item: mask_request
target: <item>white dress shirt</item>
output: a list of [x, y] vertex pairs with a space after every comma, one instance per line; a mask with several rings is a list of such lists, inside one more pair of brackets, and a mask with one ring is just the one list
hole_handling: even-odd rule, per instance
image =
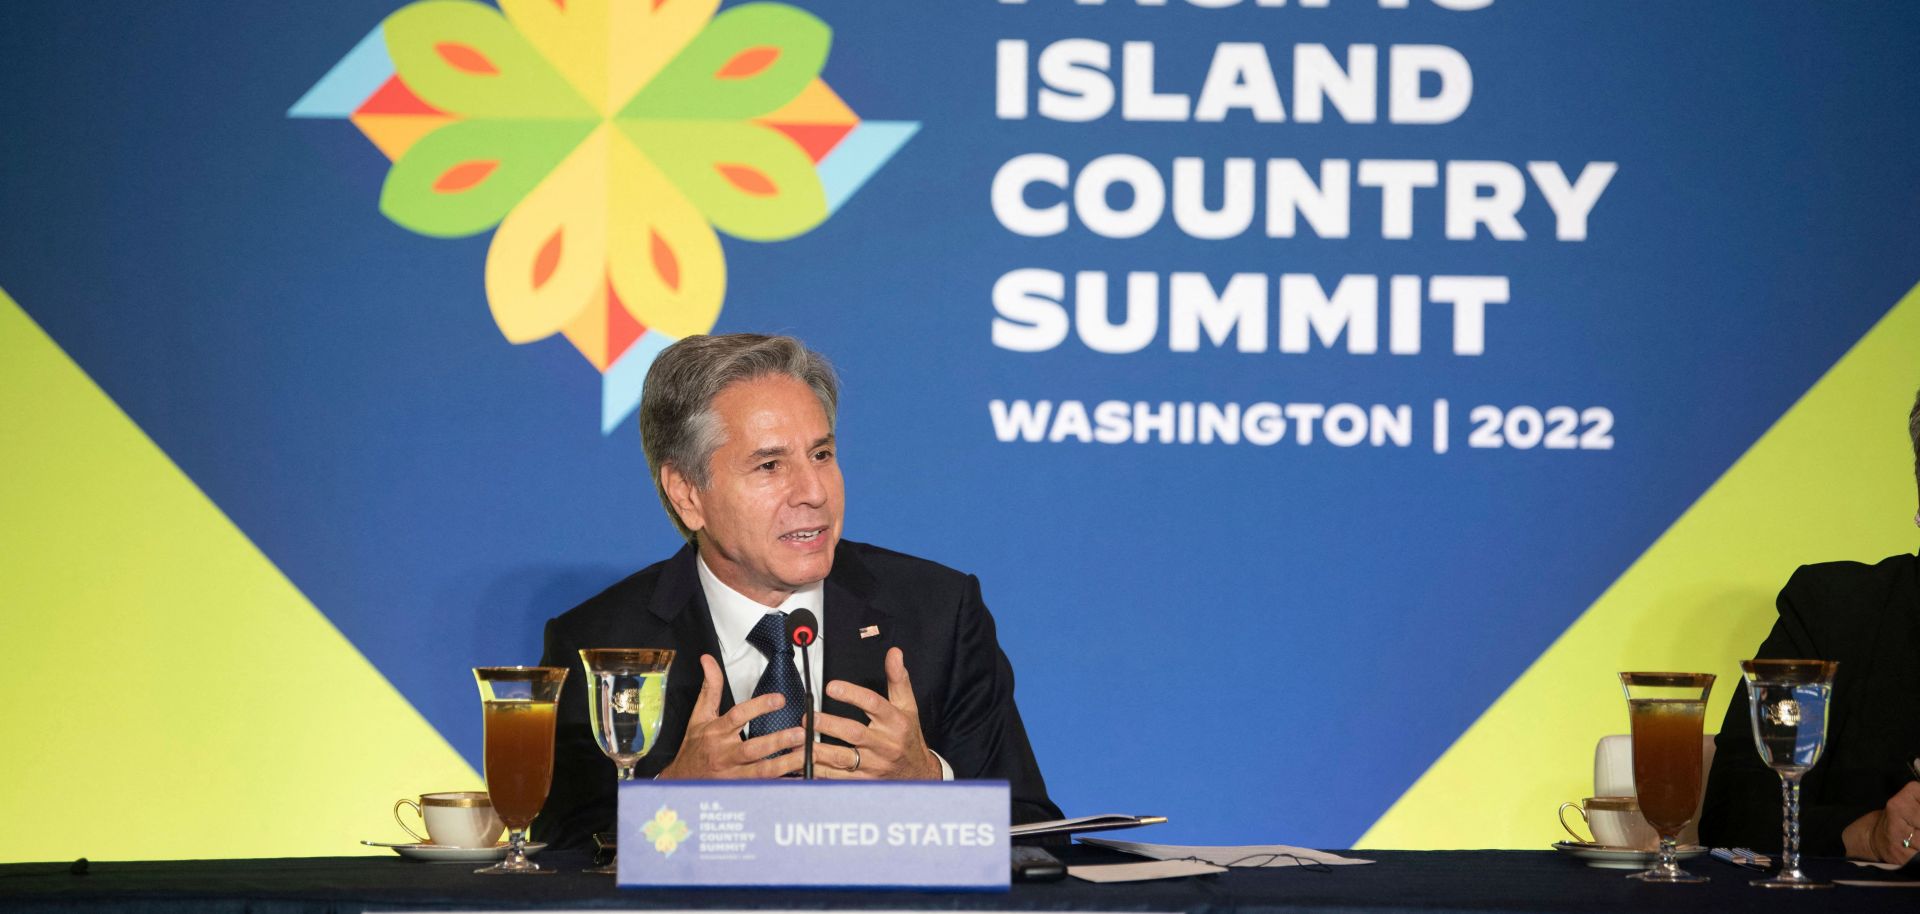
[[[810, 609], [820, 623], [814, 642], [804, 649], [811, 665], [811, 676], [797, 655], [794, 660], [802, 675], [807, 677], [815, 711], [819, 711], [823, 695], [825, 614], [822, 582], [816, 582], [793, 593], [777, 607], [768, 607], [741, 594], [724, 583], [713, 573], [702, 556], [696, 556], [697, 570], [721, 651], [720, 659], [734, 703], [738, 705], [749, 700], [768, 663], [766, 655], [748, 641], [749, 634], [767, 613], [777, 611], [791, 613], [801, 609]], [[953, 771], [945, 759], [934, 751], [944, 780], [954, 780]]]

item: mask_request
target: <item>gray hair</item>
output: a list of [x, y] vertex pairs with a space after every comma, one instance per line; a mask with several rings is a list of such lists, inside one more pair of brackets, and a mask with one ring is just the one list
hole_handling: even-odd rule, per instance
[[725, 442], [721, 420], [712, 407], [713, 400], [732, 383], [770, 376], [787, 376], [808, 385], [819, 399], [831, 430], [836, 424], [838, 381], [829, 361], [793, 337], [752, 334], [693, 335], [668, 346], [657, 356], [648, 370], [639, 411], [639, 426], [648, 467], [662, 503], [675, 526], [690, 543], [695, 535], [683, 522], [663, 485], [661, 469], [671, 465], [701, 490], [710, 484], [709, 466], [712, 456]]

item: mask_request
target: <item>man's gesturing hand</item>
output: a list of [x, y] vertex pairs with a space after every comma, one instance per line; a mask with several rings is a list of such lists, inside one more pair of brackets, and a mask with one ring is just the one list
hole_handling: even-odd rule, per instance
[[920, 726], [919, 714], [901, 649], [894, 647], [886, 655], [887, 696], [839, 679], [828, 684], [825, 691], [831, 697], [855, 706], [868, 715], [869, 723], [864, 726], [846, 718], [824, 713], [818, 716], [817, 731], [844, 741], [853, 748], [824, 744], [816, 746], [816, 776], [825, 778], [860, 779], [940, 780], [942, 776], [941, 764], [926, 745]]
[[659, 779], [721, 779], [776, 778], [800, 769], [803, 763], [802, 752], [791, 752], [769, 759], [770, 754], [800, 746], [804, 740], [804, 729], [796, 727], [742, 741], [739, 735], [751, 720], [784, 706], [784, 697], [777, 693], [762, 695], [736, 706], [723, 716], [718, 714], [721, 692], [725, 687], [719, 663], [710, 655], [702, 655], [703, 682], [677, 755], [659, 775]]

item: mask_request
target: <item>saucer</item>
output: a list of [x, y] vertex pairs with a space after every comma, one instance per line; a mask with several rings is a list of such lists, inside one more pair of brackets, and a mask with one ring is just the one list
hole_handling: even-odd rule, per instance
[[[1581, 842], [1562, 841], [1553, 843], [1554, 849], [1571, 855], [1586, 862], [1588, 866], [1607, 869], [1642, 870], [1649, 868], [1658, 860], [1658, 852], [1593, 844]], [[1686, 845], [1676, 849], [1675, 860], [1680, 861], [1697, 857], [1706, 852], [1707, 848], [1696, 845]]]
[[[362, 844], [378, 847], [389, 847], [402, 857], [433, 862], [461, 863], [492, 862], [505, 859], [510, 846], [504, 843], [490, 848], [462, 848], [420, 843], [397, 844], [362, 840]], [[528, 842], [523, 850], [530, 857], [545, 848], [547, 844], [540, 842]]]

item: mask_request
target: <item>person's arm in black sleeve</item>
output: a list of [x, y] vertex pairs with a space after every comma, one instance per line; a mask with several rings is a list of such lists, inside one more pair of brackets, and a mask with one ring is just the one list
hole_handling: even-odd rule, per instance
[[1062, 818], [1060, 810], [1048, 797], [1046, 787], [1014, 699], [1014, 676], [1012, 667], [998, 643], [995, 624], [983, 601], [977, 578], [970, 577], [957, 622], [955, 659], [946, 692], [952, 697], [943, 722], [941, 744], [932, 746], [951, 766], [957, 779], [1005, 779], [1011, 787], [1011, 821], [1016, 824]]

